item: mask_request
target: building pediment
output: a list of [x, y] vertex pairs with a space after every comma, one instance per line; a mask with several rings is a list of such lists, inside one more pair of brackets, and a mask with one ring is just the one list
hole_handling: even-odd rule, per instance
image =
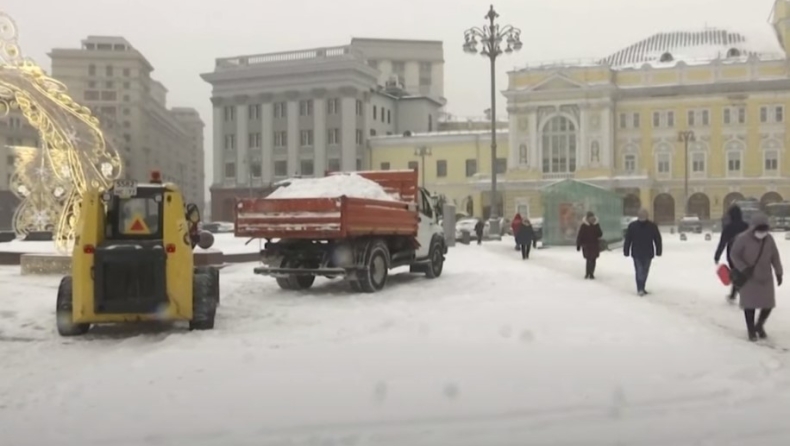
[[531, 91], [553, 91], [574, 90], [578, 90], [584, 88], [584, 84], [575, 81], [560, 73], [556, 73], [529, 89]]

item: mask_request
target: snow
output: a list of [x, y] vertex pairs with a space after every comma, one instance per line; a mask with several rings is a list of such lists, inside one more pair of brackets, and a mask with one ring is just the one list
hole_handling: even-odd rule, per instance
[[[223, 233], [221, 234], [213, 234], [215, 242], [213, 246], [208, 250], [203, 250], [198, 247], [194, 248], [196, 252], [215, 251], [221, 251], [227, 254], [238, 254], [260, 252], [259, 241], [253, 241], [247, 244], [249, 239], [243, 238], [237, 238], [231, 233]], [[54, 242], [36, 241], [23, 241], [16, 240], [6, 243], [0, 243], [0, 252], [28, 253], [33, 254], [57, 254], [55, 247]]]
[[289, 185], [278, 188], [266, 198], [271, 199], [316, 198], [336, 198], [342, 196], [390, 201], [396, 200], [377, 183], [359, 175], [351, 173], [349, 174], [336, 174], [319, 178], [291, 179]]
[[[321, 280], [307, 293], [279, 291], [272, 279], [252, 275], [253, 264], [231, 266], [223, 270], [222, 302], [214, 332], [102, 327], [83, 338], [61, 339], [54, 332], [53, 305], [57, 279], [20, 277], [17, 268], [0, 268], [3, 287], [0, 325], [0, 433], [13, 445], [266, 445], [567, 445], [642, 444], [785, 445], [790, 434], [790, 380], [786, 353], [745, 342], [740, 311], [724, 302], [725, 288], [716, 282], [712, 258], [714, 245], [693, 234], [686, 243], [666, 233], [665, 255], [654, 262], [647, 299], [634, 296], [631, 262], [618, 251], [602, 253], [595, 283], [581, 279], [584, 263], [576, 249], [554, 248], [533, 251], [532, 259], [523, 262], [513, 249], [512, 240], [451, 248], [442, 278], [435, 280], [399, 272], [391, 274], [388, 288], [376, 295], [351, 294], [340, 281]], [[788, 289], [778, 289], [779, 307], [766, 328], [777, 345], [790, 347], [790, 314], [782, 304]], [[777, 236], [783, 253], [790, 244]]]

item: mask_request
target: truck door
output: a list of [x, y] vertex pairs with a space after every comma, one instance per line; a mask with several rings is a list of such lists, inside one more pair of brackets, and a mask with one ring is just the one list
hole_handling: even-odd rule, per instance
[[437, 221], [435, 213], [431, 205], [431, 201], [423, 189], [420, 189], [417, 199], [419, 213], [418, 240], [420, 246], [415, 254], [418, 259], [428, 258], [430, 250], [430, 244], [437, 225]]

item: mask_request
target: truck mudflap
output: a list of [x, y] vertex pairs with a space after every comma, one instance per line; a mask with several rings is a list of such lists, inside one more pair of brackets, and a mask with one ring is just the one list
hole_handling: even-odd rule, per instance
[[332, 268], [328, 267], [322, 268], [299, 268], [277, 267], [257, 267], [253, 269], [254, 274], [285, 278], [292, 275], [307, 276], [315, 276], [332, 277], [345, 276], [351, 271], [346, 268]]

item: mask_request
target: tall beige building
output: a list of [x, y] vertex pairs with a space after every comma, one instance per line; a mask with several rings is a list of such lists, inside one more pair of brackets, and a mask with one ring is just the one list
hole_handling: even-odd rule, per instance
[[66, 85], [74, 99], [90, 107], [102, 121], [105, 133], [112, 133], [108, 139], [119, 141], [117, 149], [123, 160], [126, 177], [145, 181], [153, 170], [159, 170], [165, 179], [177, 183], [183, 190], [188, 201], [197, 203], [202, 209], [204, 204], [203, 139], [203, 124], [197, 111], [189, 108], [167, 109], [167, 90], [163, 84], [151, 77], [153, 65], [123, 37], [105, 36], [90, 36], [81, 42], [81, 48], [53, 49], [49, 55], [52, 60], [52, 75]]

